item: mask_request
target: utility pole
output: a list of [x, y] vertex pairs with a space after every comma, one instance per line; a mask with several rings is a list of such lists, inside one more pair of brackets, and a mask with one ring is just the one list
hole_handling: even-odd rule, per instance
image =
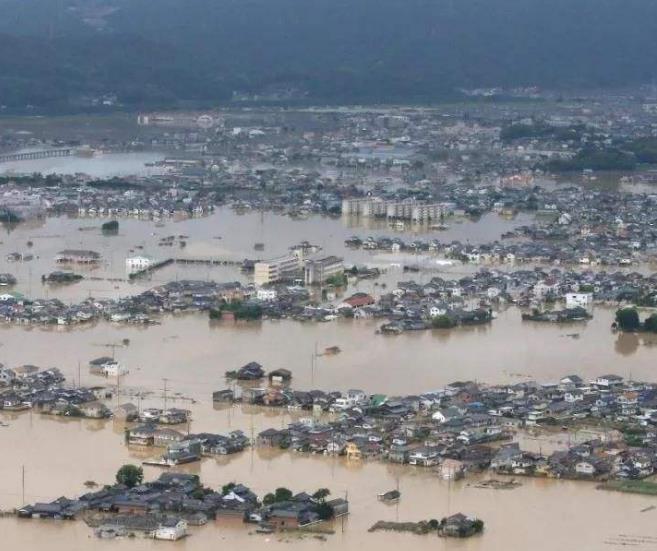
[[317, 342], [315, 342], [314, 347], [314, 349], [311, 358], [311, 384], [315, 385], [314, 384], [314, 379], [315, 369], [317, 365], [318, 354], [317, 351]]
[[78, 388], [81, 388], [81, 364], [79, 359], [78, 362]]
[[120, 376], [121, 378], [120, 370], [118, 370], [117, 373], [117, 407], [121, 406], [120, 405]]
[[22, 465], [22, 506], [24, 506], [26, 502], [25, 499], [25, 467], [26, 466]]
[[163, 391], [163, 409], [165, 413], [167, 410], [167, 384], [168, 380], [167, 378], [163, 378], [163, 384], [164, 382]]
[[315, 357], [313, 353], [311, 356], [311, 385], [314, 385], [314, 375]]
[[254, 432], [253, 413], [251, 413], [250, 418], [250, 438], [251, 442], [250, 451], [250, 472], [253, 473], [254, 465], [255, 441]]

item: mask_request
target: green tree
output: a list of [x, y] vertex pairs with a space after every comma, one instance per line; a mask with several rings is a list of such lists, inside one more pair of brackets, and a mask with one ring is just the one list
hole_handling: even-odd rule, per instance
[[280, 487], [275, 490], [275, 498], [276, 502], [288, 501], [293, 497], [293, 493], [289, 489], [282, 487]]
[[330, 494], [330, 490], [326, 488], [319, 488], [312, 496], [313, 498], [318, 501], [323, 503]]
[[641, 326], [638, 312], [636, 308], [630, 307], [625, 307], [617, 310], [615, 320], [621, 330], [626, 331], [637, 331]]
[[326, 285], [332, 285], [336, 287], [341, 287], [347, 285], [347, 279], [346, 275], [342, 274], [338, 274], [331, 276], [326, 279]]
[[323, 502], [318, 504], [315, 510], [321, 520], [328, 520], [334, 517], [334, 513], [333, 509], [327, 502]]
[[454, 327], [455, 325], [454, 321], [450, 317], [446, 315], [440, 315], [432, 318], [432, 327], [439, 329], [448, 329]]
[[278, 487], [274, 493], [269, 493], [264, 496], [263, 501], [263, 505], [270, 505], [281, 502], [288, 501], [293, 498], [293, 493], [289, 489], [282, 487]]
[[125, 464], [117, 471], [116, 478], [117, 484], [122, 484], [130, 488], [132, 488], [142, 483], [143, 479], [143, 468], [132, 464]]

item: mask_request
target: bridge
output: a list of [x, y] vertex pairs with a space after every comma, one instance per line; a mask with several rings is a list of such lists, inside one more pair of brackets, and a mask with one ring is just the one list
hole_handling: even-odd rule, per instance
[[57, 149], [38, 151], [18, 153], [0, 155], [0, 163], [4, 163], [18, 161], [43, 159], [59, 157], [66, 157], [71, 156], [74, 152], [74, 150], [70, 148], [64, 149]]

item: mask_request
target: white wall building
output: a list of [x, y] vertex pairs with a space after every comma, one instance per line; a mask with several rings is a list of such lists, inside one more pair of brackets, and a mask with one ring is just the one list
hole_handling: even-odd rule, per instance
[[566, 305], [567, 308], [573, 308], [577, 307], [588, 308], [592, 303], [592, 293], [568, 293], [565, 295]]
[[258, 300], [270, 302], [271, 301], [275, 301], [277, 297], [277, 292], [275, 289], [263, 288], [259, 288], [256, 293], [256, 297]]
[[302, 256], [298, 253], [274, 259], [255, 263], [254, 268], [254, 283], [259, 286], [264, 285], [285, 279], [292, 278], [300, 272], [302, 267]]
[[126, 258], [126, 269], [131, 272], [142, 270], [147, 268], [152, 265], [153, 261], [152, 257], [145, 255], [137, 255]]
[[181, 539], [187, 535], [187, 522], [181, 519], [165, 519], [154, 532], [154, 539], [174, 541]]
[[102, 372], [105, 376], [110, 377], [116, 377], [125, 375], [129, 372], [127, 368], [123, 366], [117, 361], [109, 362], [102, 366]]

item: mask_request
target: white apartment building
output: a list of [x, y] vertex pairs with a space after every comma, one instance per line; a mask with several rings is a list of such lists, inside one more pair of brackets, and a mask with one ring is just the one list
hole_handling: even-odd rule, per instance
[[377, 197], [368, 197], [366, 198], [345, 199], [342, 203], [342, 213], [345, 215], [356, 215], [364, 217], [381, 217], [406, 220], [411, 220], [415, 222], [424, 222], [432, 220], [437, 220], [449, 213], [453, 205], [449, 203], [439, 203], [427, 204], [410, 199], [402, 201], [386, 201]]
[[265, 285], [271, 283], [293, 277], [301, 271], [302, 267], [302, 256], [297, 253], [290, 255], [267, 261], [263, 261], [255, 263], [254, 268], [254, 283], [259, 286]]
[[126, 258], [126, 269], [131, 272], [142, 270], [147, 268], [152, 265], [153, 261], [152, 257], [145, 255], [137, 255]]

